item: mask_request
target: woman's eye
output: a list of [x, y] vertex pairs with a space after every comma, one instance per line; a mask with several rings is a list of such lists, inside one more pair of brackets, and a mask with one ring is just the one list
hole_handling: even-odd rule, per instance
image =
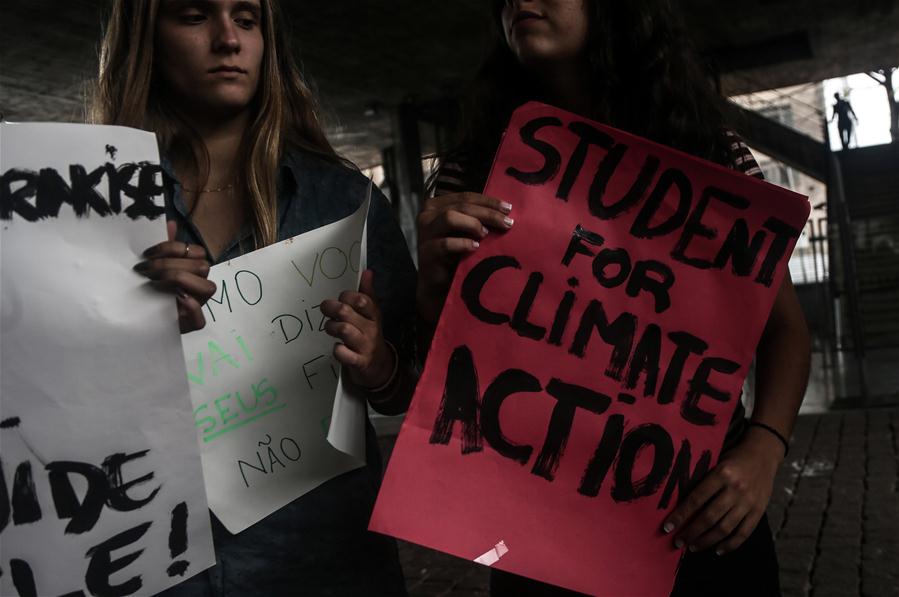
[[257, 24], [256, 19], [251, 17], [238, 17], [234, 19], [234, 20], [237, 25], [245, 29], [250, 29], [254, 28]]
[[189, 12], [187, 13], [183, 13], [180, 15], [180, 19], [183, 23], [190, 24], [199, 24], [205, 20], [205, 15], [201, 13], [197, 12]]

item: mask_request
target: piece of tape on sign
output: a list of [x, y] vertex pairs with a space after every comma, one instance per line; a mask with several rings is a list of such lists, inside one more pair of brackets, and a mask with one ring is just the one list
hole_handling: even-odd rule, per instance
[[474, 559], [474, 562], [487, 566], [492, 566], [510, 550], [501, 539], [491, 550]]

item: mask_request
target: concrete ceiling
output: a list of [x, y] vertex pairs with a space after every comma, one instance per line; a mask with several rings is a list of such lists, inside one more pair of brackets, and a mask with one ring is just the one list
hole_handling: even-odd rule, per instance
[[717, 0], [681, 0], [687, 9], [687, 19], [697, 43], [704, 53], [717, 63], [723, 74], [723, 91], [729, 95], [818, 81], [899, 63], [899, 0], [746, 0], [728, 3]]
[[[483, 55], [482, 33], [487, 3], [483, 0], [319, 0], [283, 1], [304, 67], [323, 99], [330, 138], [340, 151], [364, 166], [380, 162], [379, 150], [391, 143], [390, 115], [393, 107], [406, 98], [422, 104], [456, 94]], [[700, 49], [720, 68], [724, 90], [731, 94], [784, 86], [848, 74], [899, 61], [899, 0], [744, 0], [728, 3], [717, 0], [681, 0]], [[99, 0], [0, 0], [0, 110], [8, 120], [81, 120], [84, 85], [96, 71], [96, 49], [104, 3]]]

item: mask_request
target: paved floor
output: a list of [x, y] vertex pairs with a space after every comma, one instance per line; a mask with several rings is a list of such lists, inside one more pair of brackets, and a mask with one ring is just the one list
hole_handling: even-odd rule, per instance
[[790, 456], [779, 471], [775, 493], [768, 510], [775, 533], [785, 595], [820, 597], [899, 596], [899, 408], [833, 412], [828, 414], [801, 417], [795, 432]]
[[[789, 597], [899, 597], [899, 408], [874, 408], [866, 410], [838, 411], [800, 416], [789, 456], [780, 469], [768, 514], [776, 537], [784, 596]], [[402, 543], [400, 550], [410, 595], [414, 597], [487, 597], [487, 568], [407, 543]], [[387, 455], [393, 446], [390, 438], [382, 438], [382, 445]]]

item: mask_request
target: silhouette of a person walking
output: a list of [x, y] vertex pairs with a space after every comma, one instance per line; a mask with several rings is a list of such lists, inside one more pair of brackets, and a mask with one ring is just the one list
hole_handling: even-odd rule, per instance
[[840, 137], [843, 149], [847, 149], [849, 146], [854, 126], [853, 121], [857, 122], [858, 118], [849, 102], [841, 97], [839, 93], [834, 93], [834, 97], [837, 101], [833, 106], [833, 114], [830, 120], [831, 122], [837, 118]]

